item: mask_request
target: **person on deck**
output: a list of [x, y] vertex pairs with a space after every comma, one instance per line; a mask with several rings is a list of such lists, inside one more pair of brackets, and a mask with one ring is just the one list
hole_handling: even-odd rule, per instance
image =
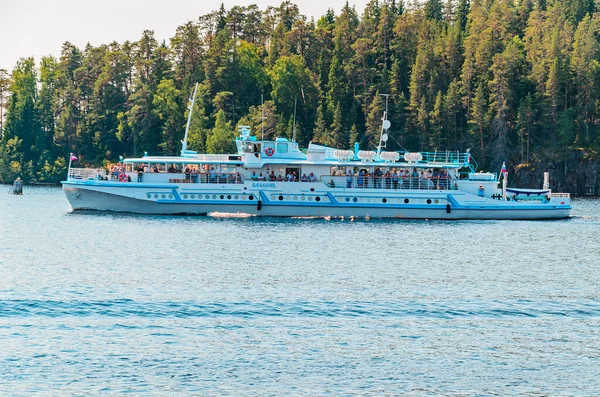
[[393, 189], [397, 189], [398, 187], [398, 180], [399, 180], [397, 171], [394, 169], [391, 175], [392, 181], [392, 187]]

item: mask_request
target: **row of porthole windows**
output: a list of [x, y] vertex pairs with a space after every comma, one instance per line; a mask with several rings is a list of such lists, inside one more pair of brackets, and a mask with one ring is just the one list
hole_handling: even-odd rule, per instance
[[[273, 195], [269, 198], [274, 201], [277, 200], [281, 201], [286, 200], [292, 200], [296, 201], [298, 200], [305, 201], [305, 200], [318, 202], [323, 201], [328, 201], [328, 197], [326, 196], [321, 197], [317, 196], [313, 198], [312, 196], [283, 196], [281, 195], [277, 196]], [[229, 200], [233, 199], [237, 200], [241, 197], [238, 195], [205, 195], [185, 194], [181, 197], [185, 199], [200, 199], [214, 200], [219, 199], [223, 200], [225, 198]], [[382, 199], [374, 198], [361, 198], [353, 197], [355, 198], [345, 197], [344, 201], [347, 202], [375, 203], [380, 201], [383, 203], [394, 203], [394, 199], [380, 198]], [[164, 199], [168, 198], [173, 200], [173, 194], [153, 194], [148, 193], [146, 198]], [[440, 200], [436, 199], [432, 200], [428, 198], [425, 202], [428, 204], [439, 204]], [[396, 202], [399, 203], [409, 204], [411, 201], [407, 198], [403, 199], [397, 199]], [[242, 200], [255, 200], [253, 195], [248, 196], [241, 195]], [[414, 200], [413, 203], [418, 203], [423, 200]]]
[[[352, 202], [357, 203], [357, 202], [366, 203], [376, 203], [380, 202], [385, 204], [386, 202], [391, 204], [396, 203], [400, 204], [401, 203], [407, 204], [411, 203], [411, 200], [407, 198], [403, 199], [398, 199], [376, 198], [360, 198], [354, 197], [352, 198], [348, 197], [343, 198], [339, 198], [341, 202], [344, 201], [348, 203]], [[432, 199], [422, 200], [417, 199], [412, 201], [413, 204], [416, 204], [424, 202], [428, 204], [440, 204], [440, 201], [443, 205], [446, 200], [441, 200], [437, 199], [431, 200]]]
[[[193, 194], [189, 195], [187, 194], [182, 195], [183, 199], [199, 199], [197, 200], [205, 199], [209, 200], [212, 199], [214, 200], [219, 199], [223, 200], [226, 199], [230, 200], [233, 199], [237, 200], [241, 197], [238, 195], [208, 195], [197, 194], [199, 195]], [[148, 193], [146, 198], [150, 198], [154, 197], [156, 199], [160, 198], [164, 199], [168, 197], [168, 198], [172, 199], [174, 195], [170, 194], [167, 195], [163, 194], [161, 195]], [[251, 200], [251, 201], [255, 199], [254, 195], [246, 196], [248, 195], [242, 195], [241, 198], [243, 200]]]
[[163, 199], [170, 198], [168, 199], [173, 199], [173, 194], [155, 194], [147, 193], [147, 198], [149, 198], [149, 199], [153, 197], [156, 199], [160, 199], [159, 198]]
[[313, 200], [317, 202], [324, 201], [324, 202], [328, 201], [328, 197], [326, 196], [321, 197], [319, 196], [314, 197], [312, 196], [295, 196], [271, 195], [270, 198], [273, 201], [279, 200], [280, 201], [286, 200], [289, 201], [299, 201], [297, 200], [303, 201], [307, 200], [308, 201], [313, 201]]

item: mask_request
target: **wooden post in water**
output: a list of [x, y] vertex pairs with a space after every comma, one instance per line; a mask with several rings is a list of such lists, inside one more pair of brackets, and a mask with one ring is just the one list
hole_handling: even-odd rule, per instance
[[12, 186], [11, 192], [16, 195], [22, 195], [23, 189], [23, 181], [22, 181], [19, 176], [13, 183], [13, 188]]

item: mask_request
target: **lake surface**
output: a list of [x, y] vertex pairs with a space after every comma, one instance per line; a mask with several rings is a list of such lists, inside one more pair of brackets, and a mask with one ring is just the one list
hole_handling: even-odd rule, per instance
[[575, 199], [572, 219], [557, 221], [401, 221], [140, 216], [100, 213], [70, 214], [60, 188], [25, 188], [23, 196], [7, 195], [8, 185], [0, 188], [0, 249], [0, 396], [73, 395], [243, 396], [522, 395], [599, 395], [600, 385], [600, 200]]

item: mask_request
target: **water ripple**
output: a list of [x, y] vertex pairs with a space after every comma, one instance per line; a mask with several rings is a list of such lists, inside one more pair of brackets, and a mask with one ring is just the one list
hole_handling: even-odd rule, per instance
[[546, 317], [550, 316], [580, 318], [600, 317], [600, 301], [576, 302], [540, 301], [485, 302], [481, 301], [436, 302], [394, 301], [348, 301], [344, 302], [314, 301], [277, 302], [273, 301], [255, 302], [145, 302], [125, 299], [93, 301], [15, 300], [0, 300], [0, 317], [53, 317], [76, 316], [139, 317], [155, 318], [222, 317], [254, 318], [259, 317], [305, 317], [309, 318], [328, 317], [356, 317], [360, 318], [399, 317], [451, 318], [460, 317], [489, 317], [493, 318], [512, 317]]

